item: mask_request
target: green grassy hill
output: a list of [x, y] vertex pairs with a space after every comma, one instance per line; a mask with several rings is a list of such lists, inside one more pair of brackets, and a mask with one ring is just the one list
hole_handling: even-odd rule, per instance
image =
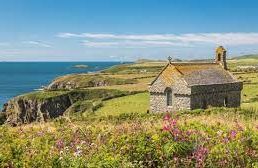
[[258, 54], [251, 54], [249, 55], [244, 55], [236, 57], [231, 58], [237, 60], [244, 59], [258, 59]]

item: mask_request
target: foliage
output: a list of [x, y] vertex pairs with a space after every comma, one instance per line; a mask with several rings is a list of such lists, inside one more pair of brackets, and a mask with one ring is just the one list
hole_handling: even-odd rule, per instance
[[6, 114], [4, 112], [0, 112], [0, 125], [4, 123], [6, 119]]
[[124, 115], [116, 115], [112, 118], [108, 117], [100, 120], [83, 120], [73, 121], [58, 119], [52, 122], [42, 125], [34, 124], [13, 128], [6, 126], [0, 127], [0, 165], [4, 167], [109, 167], [174, 167], [204, 167], [250, 167], [257, 165], [258, 153], [258, 135], [257, 130], [246, 128], [237, 122], [230, 128], [224, 125], [208, 125], [197, 122], [184, 122], [183, 116], [167, 114], [164, 116], [144, 113], [140, 115], [135, 113]]

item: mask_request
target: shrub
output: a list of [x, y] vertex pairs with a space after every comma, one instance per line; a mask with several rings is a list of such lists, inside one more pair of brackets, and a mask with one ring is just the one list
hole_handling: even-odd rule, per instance
[[0, 112], [0, 125], [4, 124], [4, 123], [6, 120], [6, 116], [5, 112]]

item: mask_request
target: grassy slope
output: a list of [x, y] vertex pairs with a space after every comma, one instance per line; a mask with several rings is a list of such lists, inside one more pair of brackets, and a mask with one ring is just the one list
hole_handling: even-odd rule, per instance
[[250, 59], [258, 59], [258, 54], [251, 54], [249, 55], [245, 55], [232, 58], [236, 60]]
[[258, 57], [256, 58], [246, 58], [236, 59], [228, 60], [229, 66], [230, 69], [232, 70], [236, 70], [237, 68], [237, 66], [256, 66], [258, 63]]
[[149, 107], [149, 101], [148, 97], [149, 97], [148, 93], [141, 93], [139, 94], [133, 95], [117, 98], [106, 101], [103, 103], [103, 107], [102, 107], [95, 112], [97, 116], [103, 116], [107, 117], [110, 115], [114, 116], [118, 116], [122, 114], [138, 113], [139, 114], [146, 113]]

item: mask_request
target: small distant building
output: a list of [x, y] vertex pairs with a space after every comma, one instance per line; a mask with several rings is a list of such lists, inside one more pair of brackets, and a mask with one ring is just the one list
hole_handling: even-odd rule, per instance
[[154, 80], [150, 85], [149, 89], [150, 95], [150, 111], [155, 112], [160, 112], [173, 111], [185, 109], [205, 109], [209, 106], [216, 107], [239, 107], [241, 100], [241, 92], [243, 85], [243, 83], [237, 80], [228, 70], [226, 59], [226, 50], [221, 46], [216, 49], [216, 53], [214, 62], [208, 63], [210, 62], [192, 62], [173, 62], [169, 58], [169, 62]]

